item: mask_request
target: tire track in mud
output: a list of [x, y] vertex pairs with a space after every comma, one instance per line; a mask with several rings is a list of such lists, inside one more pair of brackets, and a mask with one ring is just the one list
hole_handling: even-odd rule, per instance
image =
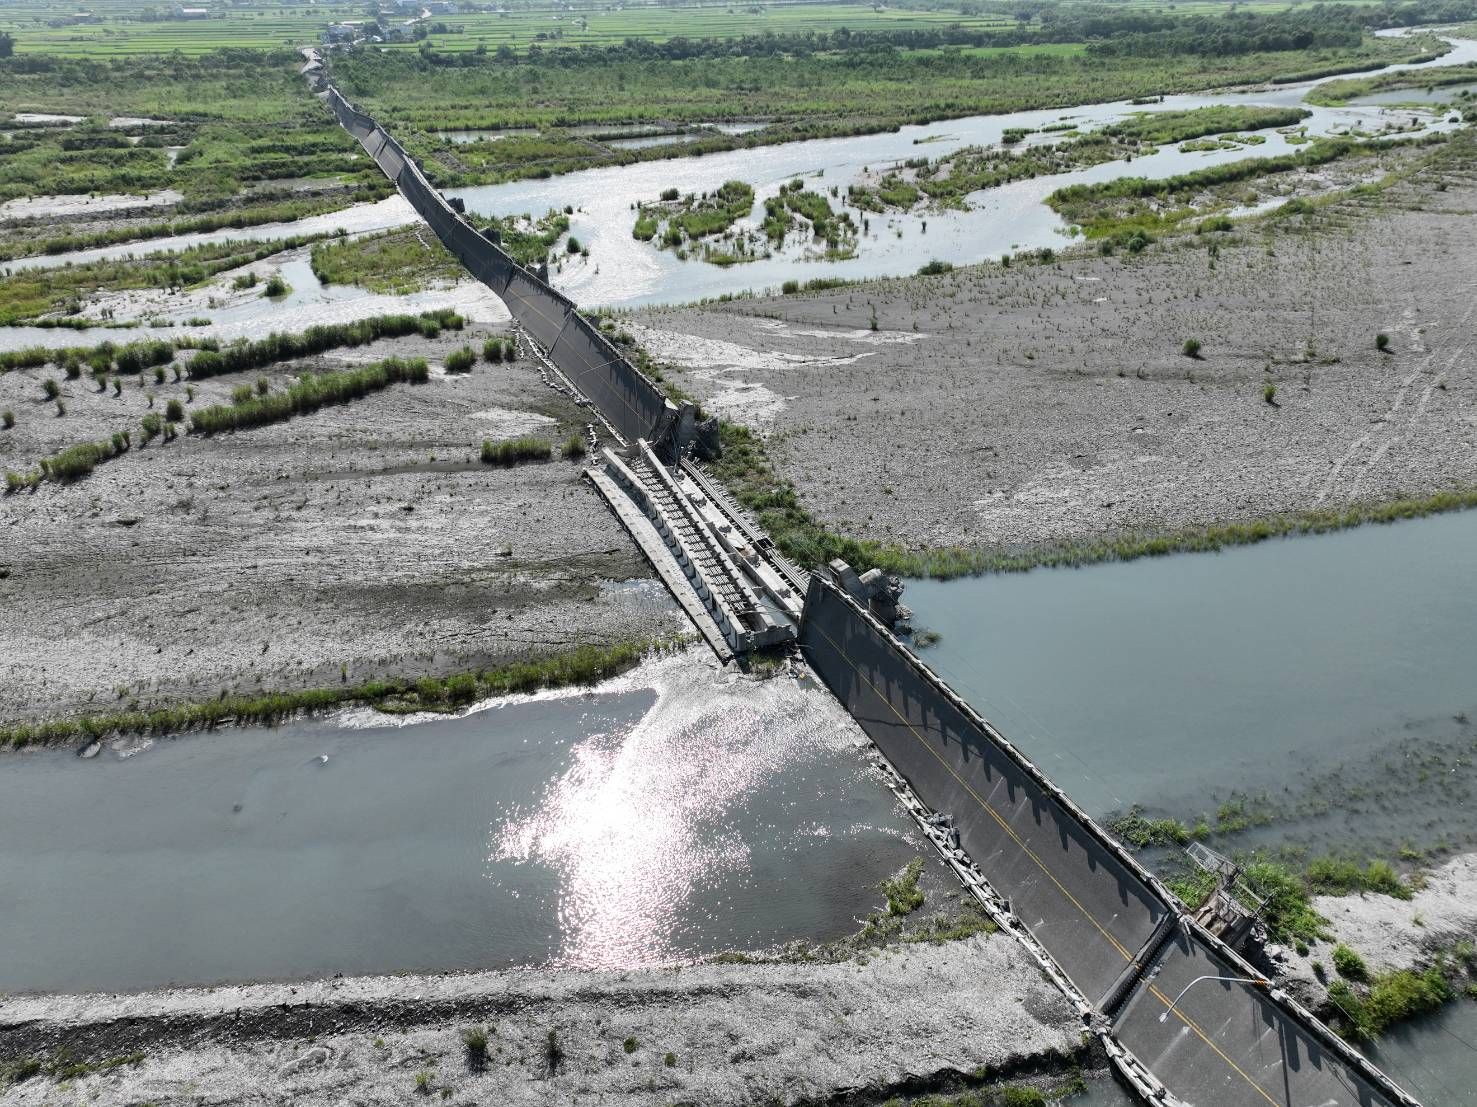
[[[1396, 446], [1406, 439], [1419, 435], [1419, 424], [1426, 414], [1433, 394], [1441, 381], [1452, 372], [1471, 347], [1471, 339], [1459, 339], [1456, 348], [1439, 369], [1432, 370], [1438, 355], [1427, 351], [1419, 329], [1414, 325], [1414, 313], [1407, 310], [1402, 320], [1402, 328], [1410, 334], [1412, 350], [1426, 355], [1421, 364], [1402, 378], [1388, 410], [1374, 422], [1386, 428], [1396, 423], [1412, 389], [1424, 374], [1426, 381], [1410, 412], [1398, 429], [1381, 437], [1378, 432], [1359, 436], [1333, 465], [1314, 503], [1321, 504], [1332, 497], [1352, 463], [1352, 481], [1342, 499], [1356, 502], [1379, 466]], [[1477, 310], [1477, 290], [1473, 288], [1468, 307], [1453, 329], [1458, 336], [1469, 333], [1468, 326]], [[1378, 442], [1363, 461], [1356, 460], [1362, 449], [1372, 444], [1378, 438]]]

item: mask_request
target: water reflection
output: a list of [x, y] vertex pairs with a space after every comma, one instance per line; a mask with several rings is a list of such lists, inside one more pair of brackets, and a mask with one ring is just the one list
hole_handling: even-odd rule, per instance
[[[647, 677], [659, 690], [659, 701], [627, 735], [592, 735], [574, 746], [570, 765], [527, 805], [516, 808], [494, 836], [491, 861], [543, 862], [560, 874], [561, 961], [583, 967], [612, 967], [672, 960], [692, 948], [695, 935], [722, 923], [726, 912], [761, 911], [787, 856], [797, 859], [822, 839], [846, 853], [854, 840], [878, 834], [896, 842], [898, 825], [871, 825], [872, 816], [846, 802], [845, 785], [858, 777], [852, 725], [829, 695], [800, 690], [788, 678], [762, 683], [731, 677], [696, 684], [674, 660]], [[833, 819], [838, 805], [850, 807], [862, 821]], [[704, 895], [720, 898], [692, 911]]]

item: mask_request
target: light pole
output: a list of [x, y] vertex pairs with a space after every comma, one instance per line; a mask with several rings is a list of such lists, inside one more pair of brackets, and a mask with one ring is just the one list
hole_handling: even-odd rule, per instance
[[1200, 976], [1190, 981], [1159, 1016], [1158, 1021], [1162, 1023], [1166, 1021], [1169, 1015], [1191, 987], [1203, 981], [1214, 980], [1231, 983], [1243, 983], [1263, 986], [1267, 986], [1270, 982], [1262, 978], [1227, 977], [1211, 974]]

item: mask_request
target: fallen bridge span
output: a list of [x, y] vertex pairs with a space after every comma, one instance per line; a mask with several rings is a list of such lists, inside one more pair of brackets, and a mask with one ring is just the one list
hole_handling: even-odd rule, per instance
[[[321, 90], [330, 108], [470, 272], [499, 294], [548, 362], [591, 402], [627, 452], [624, 459], [607, 452], [605, 472], [591, 475], [721, 657], [755, 638], [780, 642], [799, 620], [798, 645], [811, 668], [854, 717], [927, 812], [915, 811], [976, 896], [1037, 955], [1049, 976], [1071, 997], [1127, 1082], [1146, 1102], [1204, 1107], [1417, 1107], [1418, 1103], [1194, 919], [1172, 894], [922, 662], [844, 586], [857, 578], [848, 570], [802, 577], [683, 457], [701, 437], [693, 405], [674, 405], [559, 293], [465, 221], [383, 128], [323, 82]], [[803, 609], [792, 602], [803, 585]]]

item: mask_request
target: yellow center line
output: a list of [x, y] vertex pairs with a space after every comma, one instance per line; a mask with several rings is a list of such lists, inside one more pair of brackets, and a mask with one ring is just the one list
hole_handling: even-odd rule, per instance
[[1249, 1084], [1265, 1099], [1276, 1107], [1286, 1107], [1282, 1100], [1273, 1098], [1261, 1085], [1258, 1081], [1245, 1072], [1236, 1062], [1221, 1050], [1203, 1030], [1153, 984], [1148, 984], [1148, 990], [1170, 1010], [1233, 1070]]
[[[1126, 959], [1136, 964], [1134, 958], [1083, 906], [1055, 877], [1036, 854], [1024, 843], [998, 812], [977, 793], [943, 758], [934, 747], [892, 704], [890, 700], [851, 659], [844, 649], [818, 623], [811, 623], [831, 645], [837, 654], [889, 709], [908, 730], [994, 819], [1018, 845], [1041, 869], [1063, 894]], [[1215, 1044], [1201, 1028], [1181, 1012], [1151, 983], [1149, 991], [1163, 1003], [1239, 1076], [1275, 1107], [1284, 1107], [1282, 1101], [1273, 1098], [1261, 1085]]]
[[1019, 836], [999, 812], [975, 791], [971, 784], [958, 774], [925, 737], [903, 716], [899, 713], [889, 700], [854, 663], [838, 643], [822, 628], [817, 625], [816, 629], [829, 641], [839, 655], [868, 686], [917, 740], [999, 825], [1024, 853], [1033, 860], [1047, 877], [1073, 905], [1127, 961], [1134, 963], [1134, 955], [1112, 936], [1061, 883], [1041, 859]]

